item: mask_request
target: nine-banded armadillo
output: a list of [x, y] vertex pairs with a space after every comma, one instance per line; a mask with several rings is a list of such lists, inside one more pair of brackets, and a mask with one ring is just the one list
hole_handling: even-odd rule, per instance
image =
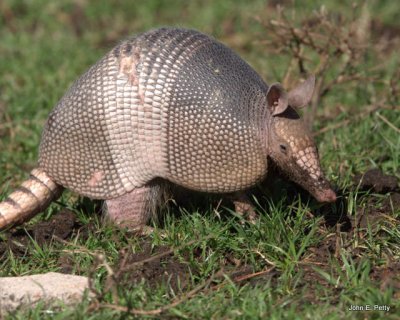
[[150, 208], [160, 196], [162, 180], [190, 189], [214, 193], [232, 193], [251, 187], [266, 176], [270, 159], [286, 173], [288, 177], [302, 186], [321, 202], [335, 201], [336, 197], [321, 171], [316, 147], [311, 136], [295, 109], [306, 105], [311, 98], [314, 86], [313, 76], [287, 94], [279, 83], [268, 86], [252, 68], [231, 50], [214, 39], [197, 31], [173, 28], [162, 28], [147, 32], [122, 42], [107, 54], [74, 83], [50, 114], [43, 132], [39, 155], [39, 164], [25, 183], [0, 204], [0, 228], [22, 222], [43, 209], [60, 194], [63, 186], [91, 198], [105, 200], [109, 216], [117, 222], [137, 226], [145, 224], [149, 217]]

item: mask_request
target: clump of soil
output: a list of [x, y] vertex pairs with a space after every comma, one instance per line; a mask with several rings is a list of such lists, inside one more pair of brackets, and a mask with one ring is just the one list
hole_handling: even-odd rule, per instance
[[390, 265], [380, 267], [376, 267], [371, 271], [370, 278], [377, 283], [380, 283], [380, 289], [383, 290], [390, 286], [396, 291], [400, 292], [400, 261], [391, 261]]
[[183, 290], [190, 286], [191, 274], [195, 274], [195, 271], [190, 268], [187, 262], [181, 261], [175, 256], [173, 251], [168, 246], [162, 246], [152, 249], [152, 244], [150, 240], [145, 240], [141, 246], [143, 250], [136, 253], [130, 252], [125, 249], [120, 251], [120, 259], [113, 269], [117, 271], [116, 277], [119, 283], [125, 283], [129, 285], [134, 285], [144, 280], [151, 287], [155, 287], [161, 284], [168, 284], [174, 290]]
[[379, 169], [371, 169], [363, 174], [359, 174], [354, 177], [354, 188], [358, 188], [363, 191], [370, 191], [381, 194], [391, 193], [388, 198], [385, 199], [382, 204], [378, 204], [376, 199], [372, 197], [368, 200], [367, 206], [357, 214], [357, 220], [351, 219], [347, 216], [348, 209], [347, 206], [347, 201], [344, 194], [339, 190], [337, 192], [337, 201], [333, 204], [327, 204], [322, 206], [314, 212], [318, 215], [323, 215], [327, 226], [329, 227], [333, 227], [339, 224], [341, 232], [351, 232], [354, 226], [364, 228], [369, 223], [375, 224], [385, 218], [384, 215], [400, 208], [400, 196], [398, 184], [398, 179], [394, 176], [386, 175]]
[[354, 177], [354, 182], [356, 186], [359, 185], [361, 190], [367, 191], [368, 190], [372, 190], [373, 192], [383, 194], [389, 192], [395, 192], [398, 188], [398, 182], [396, 176], [386, 175], [379, 169], [371, 169], [363, 174], [359, 174]]
[[6, 241], [0, 243], [0, 256], [10, 249], [16, 256], [24, 256], [32, 238], [41, 246], [48, 244], [56, 237], [59, 239], [65, 240], [69, 239], [76, 229], [80, 227], [75, 215], [73, 212], [67, 209], [63, 209], [54, 215], [47, 221], [42, 221], [34, 225], [28, 225], [25, 229], [19, 228], [15, 229], [11, 229], [6, 237]]
[[386, 175], [379, 169], [371, 169], [363, 174], [359, 174], [354, 177], [355, 186], [364, 191], [371, 191], [375, 193], [383, 194], [390, 193], [390, 194], [380, 205], [375, 198], [368, 199], [367, 206], [358, 214], [358, 218], [356, 224], [358, 227], [365, 228], [369, 224], [375, 225], [375, 224], [386, 219], [385, 215], [400, 209], [400, 196], [398, 183], [398, 179], [394, 176]]
[[39, 245], [50, 242], [54, 237], [56, 237], [63, 240], [68, 239], [79, 225], [75, 214], [71, 211], [67, 209], [63, 209], [53, 216], [47, 221], [43, 221], [38, 223], [28, 230], [32, 234], [33, 238], [37, 241]]
[[382, 204], [382, 209], [385, 211], [389, 212], [392, 210], [399, 210], [400, 208], [400, 193], [391, 193], [389, 197], [384, 200]]

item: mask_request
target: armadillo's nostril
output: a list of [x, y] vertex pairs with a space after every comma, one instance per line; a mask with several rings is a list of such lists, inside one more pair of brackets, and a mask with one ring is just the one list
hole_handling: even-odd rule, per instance
[[280, 147], [280, 151], [285, 154], [287, 154], [287, 147], [285, 145], [281, 144]]
[[335, 202], [337, 198], [335, 193], [333, 190], [329, 189], [324, 189], [326, 190], [320, 190], [315, 193], [315, 195], [314, 195], [319, 202]]

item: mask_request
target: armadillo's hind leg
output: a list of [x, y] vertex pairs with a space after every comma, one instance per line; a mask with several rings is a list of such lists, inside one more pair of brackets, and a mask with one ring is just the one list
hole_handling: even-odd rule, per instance
[[60, 185], [56, 184], [43, 170], [37, 168], [31, 171], [29, 179], [24, 182], [19, 188], [8, 196], [4, 201], [0, 203], [0, 230], [10, 226], [20, 224], [32, 217], [36, 214], [44, 210], [49, 206], [51, 202], [58, 198], [61, 194], [63, 189]]
[[131, 230], [143, 231], [151, 217], [155, 217], [158, 207], [162, 204], [164, 197], [164, 189], [161, 183], [150, 183], [140, 188], [137, 188], [126, 194], [113, 199], [106, 200], [104, 206], [105, 214], [105, 218], [122, 227], [125, 227]]
[[231, 199], [235, 207], [235, 211], [240, 215], [245, 218], [248, 222], [253, 224], [257, 221], [258, 216], [250, 200], [247, 195], [243, 192], [237, 192], [231, 196]]

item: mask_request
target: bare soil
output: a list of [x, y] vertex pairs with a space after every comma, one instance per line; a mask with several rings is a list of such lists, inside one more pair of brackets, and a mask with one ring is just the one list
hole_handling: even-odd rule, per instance
[[7, 232], [6, 241], [0, 241], [0, 256], [7, 254], [8, 249], [12, 251], [14, 255], [21, 257], [25, 256], [27, 253], [28, 245], [34, 240], [41, 246], [45, 244], [48, 244], [56, 238], [64, 240], [69, 240], [73, 234], [80, 226], [74, 213], [66, 208], [53, 215], [48, 221], [43, 221], [31, 226], [25, 228], [14, 228]]
[[168, 247], [163, 246], [152, 249], [152, 242], [148, 239], [144, 239], [141, 245], [143, 251], [136, 253], [123, 249], [119, 252], [120, 258], [113, 269], [118, 270], [116, 274], [116, 281], [125, 286], [131, 286], [144, 281], [152, 288], [162, 285], [169, 285], [175, 292], [187, 289], [190, 285], [190, 273], [195, 273], [195, 271], [189, 267], [188, 263], [184, 261], [180, 261]]
[[377, 193], [382, 193], [393, 192], [398, 191], [398, 182], [396, 177], [388, 175], [383, 174], [381, 170], [377, 169], [372, 169], [362, 174], [356, 175], [354, 179], [355, 185], [359, 185], [361, 190], [371, 190]]

